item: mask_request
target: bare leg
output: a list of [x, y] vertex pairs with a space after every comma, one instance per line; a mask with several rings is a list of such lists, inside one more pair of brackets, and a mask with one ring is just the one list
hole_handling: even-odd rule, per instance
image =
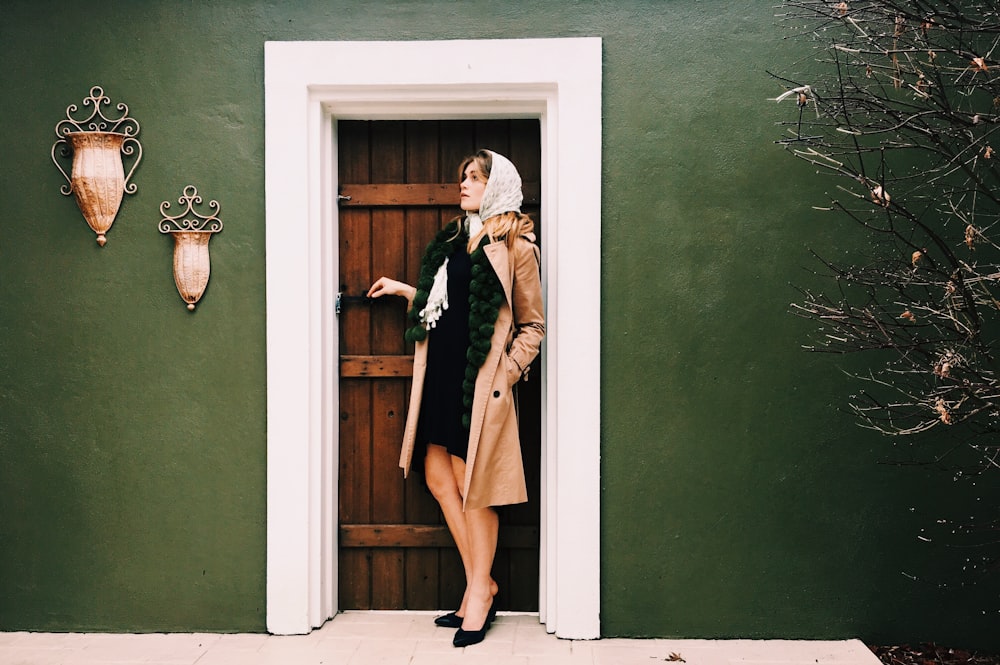
[[[461, 606], [455, 613], [460, 617], [464, 617], [469, 597], [469, 581], [473, 576], [472, 557], [469, 542], [469, 536], [466, 517], [463, 510], [462, 499], [454, 472], [452, 460], [457, 458], [453, 458], [443, 446], [429, 444], [425, 460], [425, 479], [432, 494], [439, 503], [447, 525], [456, 544], [463, 564], [467, 585]], [[497, 592], [497, 584], [490, 579], [492, 594]]]
[[[464, 511], [470, 556], [471, 571], [467, 575], [467, 584], [463, 630], [478, 631], [484, 627], [497, 587], [491, 576], [491, 572], [497, 547], [499, 520], [496, 512], [493, 508], [487, 507]], [[464, 487], [465, 461], [453, 456], [452, 463], [457, 487]]]

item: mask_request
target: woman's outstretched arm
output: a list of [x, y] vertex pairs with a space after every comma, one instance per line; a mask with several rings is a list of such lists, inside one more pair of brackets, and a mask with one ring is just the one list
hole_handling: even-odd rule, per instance
[[392, 295], [405, 297], [408, 303], [407, 307], [410, 308], [416, 293], [416, 288], [406, 283], [391, 279], [383, 276], [374, 282], [366, 294], [370, 298], [377, 298], [386, 295]]

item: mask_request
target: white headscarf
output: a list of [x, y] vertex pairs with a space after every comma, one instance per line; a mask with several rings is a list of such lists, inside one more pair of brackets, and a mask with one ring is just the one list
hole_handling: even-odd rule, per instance
[[[504, 156], [493, 151], [486, 150], [491, 156], [491, 168], [480, 204], [480, 210], [468, 212], [465, 223], [470, 238], [474, 238], [483, 227], [483, 221], [506, 212], [519, 212], [523, 199], [521, 178], [514, 164]], [[448, 308], [447, 287], [447, 257], [436, 273], [432, 287], [429, 293], [426, 307], [419, 312], [420, 318], [426, 329], [430, 330], [435, 326], [443, 311]]]
[[481, 201], [479, 211], [472, 211], [467, 214], [467, 224], [470, 237], [475, 237], [482, 228], [483, 221], [500, 214], [507, 212], [519, 212], [523, 199], [521, 178], [516, 168], [510, 160], [497, 152], [486, 150], [491, 156], [491, 169]]

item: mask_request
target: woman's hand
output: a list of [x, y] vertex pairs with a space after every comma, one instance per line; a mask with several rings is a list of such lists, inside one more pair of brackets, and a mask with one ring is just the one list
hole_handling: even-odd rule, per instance
[[374, 282], [366, 294], [370, 298], [377, 298], [386, 295], [392, 295], [405, 297], [411, 304], [416, 293], [415, 287], [405, 283], [382, 276]]

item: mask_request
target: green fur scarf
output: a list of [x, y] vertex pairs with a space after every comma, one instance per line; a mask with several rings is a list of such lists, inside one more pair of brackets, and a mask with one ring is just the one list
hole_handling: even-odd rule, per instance
[[[471, 254], [471, 277], [469, 293], [469, 324], [470, 344], [466, 353], [467, 364], [463, 386], [463, 399], [464, 411], [461, 422], [466, 429], [470, 428], [471, 412], [478, 373], [490, 350], [496, 319], [504, 298], [503, 288], [483, 249], [490, 241], [488, 236], [484, 236], [478, 247]], [[427, 247], [422, 262], [414, 299], [408, 315], [411, 326], [405, 332], [406, 342], [424, 341], [428, 332], [420, 318], [420, 313], [426, 306], [435, 275], [444, 261], [457, 251], [463, 251], [468, 241], [468, 232], [459, 229], [460, 219], [455, 219], [435, 235], [434, 239]]]

